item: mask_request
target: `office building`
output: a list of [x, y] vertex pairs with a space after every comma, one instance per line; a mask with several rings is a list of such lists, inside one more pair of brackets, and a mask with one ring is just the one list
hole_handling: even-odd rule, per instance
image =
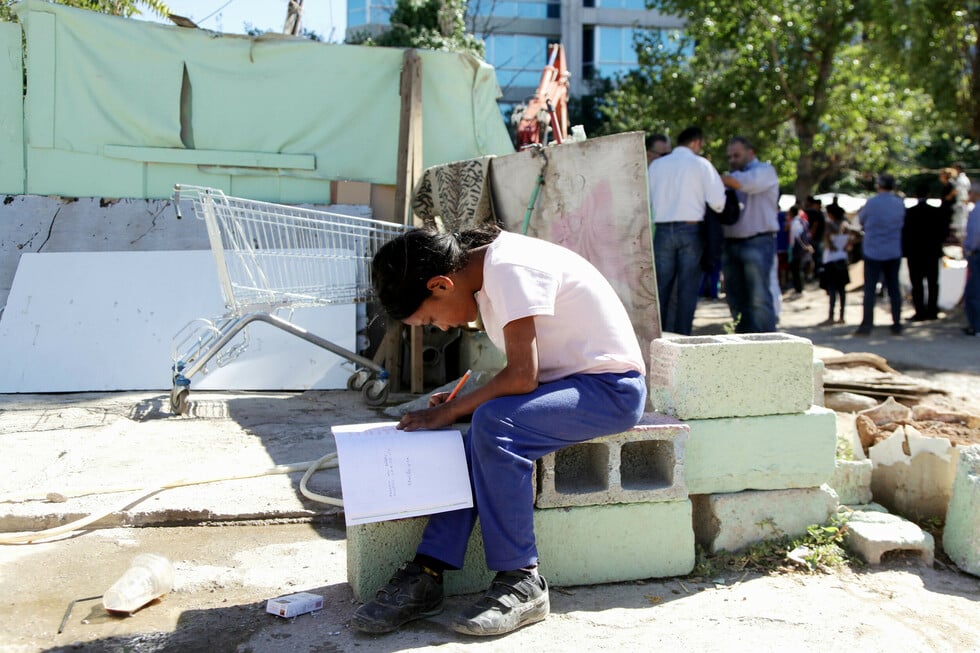
[[[683, 28], [684, 19], [647, 9], [643, 0], [470, 0], [467, 19], [468, 30], [484, 39], [486, 46], [486, 60], [495, 67], [502, 92], [501, 104], [503, 109], [523, 101], [533, 93], [539, 82], [542, 70], [547, 61], [547, 44], [558, 42], [564, 46], [570, 75], [570, 94], [577, 97], [588, 91], [586, 81], [594, 76], [611, 77], [637, 67], [637, 58], [633, 42], [636, 29], [658, 29], [666, 34]], [[359, 31], [376, 33], [388, 25], [394, 0], [348, 0], [348, 34]]]

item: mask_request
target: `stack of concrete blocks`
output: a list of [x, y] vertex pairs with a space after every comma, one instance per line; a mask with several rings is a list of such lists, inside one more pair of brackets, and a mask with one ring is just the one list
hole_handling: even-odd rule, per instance
[[[688, 427], [676, 419], [647, 413], [638, 425], [628, 432], [597, 438], [547, 455], [536, 463], [535, 532], [542, 572], [553, 585], [581, 585], [683, 575], [693, 570], [695, 558], [692, 510], [684, 480], [683, 458]], [[349, 526], [347, 530], [348, 581], [358, 601], [368, 600], [402, 562], [413, 557], [427, 517]], [[463, 569], [446, 575], [445, 593], [452, 595], [485, 591], [494, 575], [485, 565], [479, 521], [468, 544]]]
[[826, 523], [838, 507], [838, 496], [826, 483], [834, 474], [836, 453], [836, 419], [834, 411], [815, 405], [813, 348], [809, 340], [787, 334], [775, 333], [686, 337], [654, 340], [651, 346], [650, 399], [654, 410], [679, 418], [690, 427], [685, 456], [685, 479], [692, 499], [695, 540], [708, 552], [733, 551], [768, 538], [803, 535], [808, 525]]

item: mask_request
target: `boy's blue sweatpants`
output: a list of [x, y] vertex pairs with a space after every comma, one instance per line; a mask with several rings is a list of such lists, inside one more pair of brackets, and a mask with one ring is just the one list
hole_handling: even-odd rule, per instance
[[533, 461], [566, 446], [601, 436], [627, 431], [642, 418], [647, 392], [645, 378], [638, 372], [625, 373], [581, 374], [542, 384], [532, 393], [497, 398], [482, 405], [473, 414], [471, 427], [464, 439], [476, 507], [431, 515], [417, 552], [439, 559], [455, 570], [462, 567], [469, 537], [479, 514], [488, 568], [495, 571], [509, 571], [536, 564], [538, 559], [533, 526]]

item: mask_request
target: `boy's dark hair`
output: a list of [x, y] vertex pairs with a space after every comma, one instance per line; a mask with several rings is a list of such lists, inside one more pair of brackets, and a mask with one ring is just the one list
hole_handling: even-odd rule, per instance
[[432, 277], [452, 274], [462, 269], [467, 263], [469, 250], [488, 244], [499, 235], [500, 230], [496, 225], [488, 224], [477, 229], [456, 233], [439, 232], [432, 229], [412, 229], [382, 246], [374, 257], [371, 268], [373, 288], [383, 309], [391, 318], [401, 321], [416, 312], [423, 301], [432, 295], [426, 284]]
[[679, 146], [684, 146], [696, 140], [704, 140], [704, 134], [700, 127], [692, 126], [686, 128], [678, 135], [677, 142]]

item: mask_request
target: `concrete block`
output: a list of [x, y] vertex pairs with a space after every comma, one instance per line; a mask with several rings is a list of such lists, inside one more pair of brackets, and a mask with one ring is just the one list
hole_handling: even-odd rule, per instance
[[814, 377], [813, 392], [813, 397], [812, 404], [819, 406], [825, 406], [825, 395], [823, 378], [825, 367], [824, 361], [818, 359], [813, 359], [813, 373]]
[[865, 505], [870, 503], [873, 497], [871, 489], [872, 465], [870, 460], [839, 460], [835, 461], [835, 471], [828, 484], [837, 494], [842, 505]]
[[650, 401], [655, 411], [676, 416], [684, 420], [797, 413], [807, 410], [814, 402], [814, 375], [813, 348], [810, 340], [783, 333], [752, 334], [659, 338], [651, 342]]
[[689, 427], [675, 418], [655, 413], [646, 413], [634, 428], [622, 433], [602, 437], [567, 447], [544, 457], [538, 461], [538, 490], [535, 505], [540, 508], [639, 502], [674, 501], [688, 498], [684, 476], [684, 453]]
[[934, 558], [934, 538], [928, 533], [923, 531], [915, 524], [895, 515], [886, 512], [857, 510], [847, 514], [847, 529], [845, 539], [846, 547], [863, 558], [867, 563], [875, 565], [880, 564], [883, 554], [894, 551], [917, 551], [925, 565], [932, 565]]
[[748, 489], [765, 490], [816, 487], [828, 481], [834, 473], [836, 452], [836, 417], [833, 411], [815, 406], [803, 413], [783, 415], [687, 421], [690, 431], [685, 450], [685, 479], [690, 495], [737, 492]]
[[806, 533], [807, 526], [826, 523], [835, 512], [839, 504], [837, 496], [827, 485], [817, 488], [765, 491], [749, 491], [730, 494], [717, 494], [693, 496], [695, 540], [707, 551], [713, 553], [723, 550], [735, 551], [756, 542], [788, 536], [794, 537]]
[[952, 493], [947, 512], [942, 544], [945, 552], [962, 571], [980, 577], [980, 444], [971, 446], [958, 448], [959, 456]]
[[896, 429], [892, 435], [870, 448], [869, 457], [873, 464], [871, 488], [875, 501], [892, 511], [915, 519], [944, 518], [950, 500], [956, 469], [956, 449], [944, 438], [922, 436], [915, 428], [907, 425]]
[[[555, 586], [583, 585], [685, 575], [694, 568], [695, 556], [691, 501], [685, 500], [670, 502], [618, 504], [535, 511], [535, 526], [541, 573]], [[347, 527], [348, 581], [357, 599], [363, 601], [371, 598], [401, 563], [413, 557], [427, 518], [415, 518]], [[470, 540], [463, 569], [446, 573], [445, 588], [448, 595], [466, 594], [486, 590], [493, 576], [484, 562], [482, 534], [477, 526]]]

